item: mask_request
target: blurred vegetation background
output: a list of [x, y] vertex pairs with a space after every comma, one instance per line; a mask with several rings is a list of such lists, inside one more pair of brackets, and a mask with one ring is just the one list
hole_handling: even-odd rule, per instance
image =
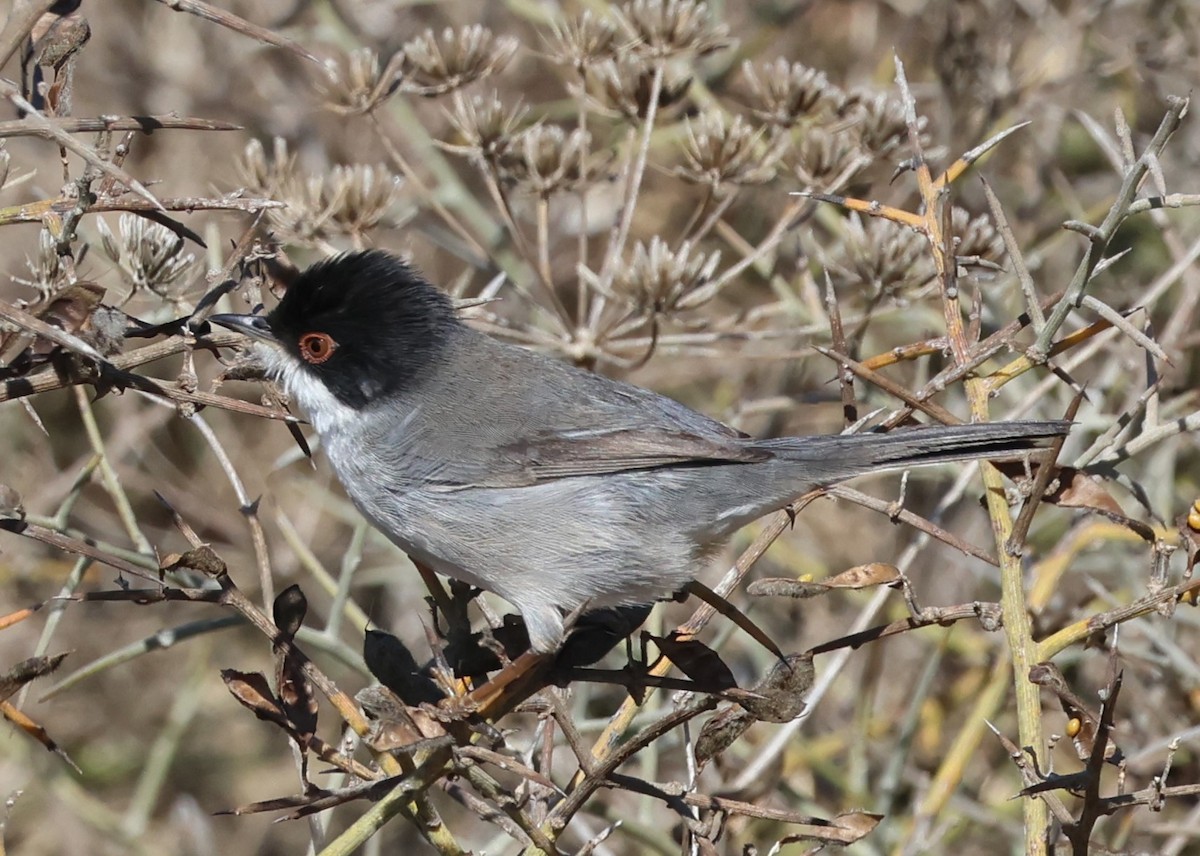
[[[190, 313], [249, 229], [300, 267], [337, 250], [379, 245], [406, 255], [457, 298], [497, 298], [466, 311], [483, 329], [669, 394], [746, 431], [766, 435], [842, 431], [848, 419], [838, 364], [808, 346], [830, 346], [874, 367], [910, 396], [954, 363], [934, 250], [919, 230], [790, 192], [837, 194], [920, 214], [922, 205], [895, 67], [904, 63], [933, 175], [996, 134], [1027, 122], [970, 166], [948, 189], [963, 318], [982, 339], [1008, 329], [978, 374], [991, 379], [1035, 343], [1026, 300], [981, 180], [993, 188], [1039, 301], [1068, 288], [1094, 233], [1065, 221], [1101, 226], [1130, 170], [1200, 69], [1200, 10], [1191, 2], [865, 0], [635, 4], [532, 2], [223, 2], [224, 22], [187, 2], [60, 3], [42, 23], [66, 21], [32, 52], [45, 81], [37, 117], [6, 88], [0, 299], [36, 313], [77, 280], [103, 288], [101, 303], [153, 325]], [[1146, 789], [1172, 753], [1168, 786], [1199, 782], [1197, 616], [1160, 593], [1188, 589], [1200, 514], [1196, 456], [1200, 223], [1190, 196], [1200, 171], [1200, 131], [1188, 117], [1149, 159], [1139, 197], [1171, 200], [1135, 210], [1098, 249], [1115, 261], [1098, 271], [1054, 340], [1086, 330], [1043, 365], [1022, 365], [989, 402], [991, 418], [1060, 418], [1079, 389], [1087, 391], [1060, 459], [1101, 477], [1061, 475], [1077, 502], [1042, 503], [1015, 566], [1030, 617], [1030, 651], [1052, 652], [1071, 689], [1098, 711], [1117, 621], [1124, 682], [1115, 716], [1127, 791]], [[301, 790], [287, 736], [241, 709], [220, 681], [220, 669], [273, 670], [270, 642], [210, 603], [65, 602], [54, 595], [116, 589], [113, 569], [6, 532], [0, 542], [1, 614], [45, 602], [37, 613], [3, 630], [3, 668], [39, 653], [71, 652], [61, 669], [14, 698], [79, 766], [79, 773], [10, 726], [0, 737], [3, 840], [11, 853], [298, 853], [335, 838], [369, 805], [352, 802], [312, 823], [213, 813]], [[318, 452], [308, 461], [280, 421], [76, 385], [38, 393], [0, 407], [1, 481], [19, 495], [26, 519], [149, 567], [189, 546], [156, 492], [227, 562], [234, 581], [257, 603], [298, 582], [310, 602], [304, 649], [351, 694], [371, 681], [359, 654], [367, 621], [425, 652], [426, 590], [408, 561], [359, 519]], [[805, 720], [755, 725], [693, 782], [699, 791], [765, 807], [762, 816], [712, 812], [685, 821], [660, 799], [617, 788], [596, 793], [557, 841], [564, 853], [768, 853], [791, 832], [771, 810], [826, 818], [857, 808], [885, 816], [853, 852], [1018, 853], [1032, 848], [1022, 775], [984, 721], [1020, 746], [1013, 637], [969, 619], [819, 656]], [[974, 465], [856, 482], [886, 513], [845, 497], [817, 499], [777, 539], [749, 576], [821, 579], [867, 562], [898, 566], [921, 607], [1002, 601], [997, 568], [886, 514], [892, 502], [997, 556]], [[879, 588], [808, 599], [731, 595], [789, 653], [910, 614], [900, 592]], [[1195, 853], [1200, 801], [1180, 792], [1154, 813], [1142, 804], [1101, 822], [1092, 838], [1114, 852]], [[173, 116], [236, 126], [72, 135], [168, 206], [190, 238], [129, 212], [150, 209], [122, 176], [60, 151], [46, 127], [73, 117]], [[432, 799], [463, 848], [519, 853], [521, 840], [439, 785]], [[526, 714], [503, 721], [525, 757], [565, 786], [578, 765], [545, 720]], [[699, 724], [651, 743], [621, 769], [648, 782], [691, 782], [685, 745]], [[703, 636], [746, 686], [772, 667], [771, 655], [718, 618]], [[625, 698], [624, 689], [577, 684], [561, 698], [589, 746]], [[137, 372], [208, 392], [227, 366], [203, 348], [137, 367]], [[852, 389], [854, 414], [886, 422], [903, 402], [861, 376]], [[1042, 740], [1072, 728], [1051, 690], [1021, 708], [1039, 719]], [[398, 819], [365, 844], [371, 853], [432, 846]], [[1037, 753], [1041, 771], [1082, 769], [1070, 738]], [[275, 298], [256, 281], [233, 288], [220, 305], [239, 312]], [[747, 529], [701, 579], [712, 585], [769, 522]], [[964, 420], [973, 414], [961, 377], [931, 399]], [[686, 619], [695, 605], [664, 604], [650, 620], [657, 633]], [[97, 347], [128, 351], [145, 341], [103, 342], [96, 315], [79, 334]], [[230, 378], [216, 392], [257, 403], [261, 388]], [[671, 693], [656, 693], [633, 728], [672, 710]], [[1066, 645], [1036, 646], [1100, 615]], [[324, 707], [319, 732], [336, 744], [336, 718]], [[113, 203], [79, 209], [81, 186]], [[4, 67], [7, 81], [23, 79], [19, 52]], [[1076, 817], [1087, 801], [1057, 792]], [[5, 359], [19, 351], [8, 324]]]

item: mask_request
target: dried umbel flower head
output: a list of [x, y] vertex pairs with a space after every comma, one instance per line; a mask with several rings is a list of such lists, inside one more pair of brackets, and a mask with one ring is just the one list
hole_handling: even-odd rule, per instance
[[396, 212], [402, 181], [383, 166], [360, 165], [336, 167], [327, 173], [306, 175], [299, 172], [296, 156], [289, 153], [285, 140], [275, 138], [272, 158], [268, 159], [258, 140], [248, 144], [238, 165], [239, 176], [254, 191], [286, 203], [286, 208], [270, 209], [267, 214], [270, 223], [284, 241], [312, 244], [340, 235], [359, 236], [378, 225], [390, 215], [389, 223], [402, 223], [409, 212]]
[[524, 130], [517, 135], [502, 173], [506, 180], [515, 181], [522, 190], [542, 196], [576, 188], [587, 176], [585, 160], [590, 142], [590, 135], [579, 128], [569, 133], [559, 126], [539, 123]]
[[621, 25], [636, 42], [636, 50], [655, 59], [663, 59], [684, 54], [704, 55], [732, 45], [727, 26], [713, 21], [708, 5], [687, 0], [632, 0], [616, 12]]
[[[318, 243], [339, 235], [360, 236], [379, 225], [396, 206], [402, 182], [385, 167], [357, 164], [352, 166], [339, 166], [325, 174], [302, 176], [294, 173], [278, 187], [277, 197], [288, 205], [283, 209], [272, 209], [267, 213], [271, 224], [285, 240], [301, 243]], [[404, 216], [395, 216], [389, 222], [403, 222]]]
[[30, 169], [20, 172], [15, 175], [11, 175], [11, 158], [4, 145], [4, 141], [0, 139], [0, 192], [7, 191], [22, 184], [29, 182], [36, 174], [36, 170]]
[[[885, 93], [870, 94], [859, 91], [851, 94], [847, 101], [847, 107], [854, 117], [861, 145], [876, 157], [886, 157], [908, 143], [908, 129], [905, 121], [903, 104]], [[923, 116], [917, 116], [918, 132], [924, 131], [928, 120]], [[922, 147], [928, 147], [929, 141], [921, 134]]]
[[971, 260], [972, 262], [999, 263], [1004, 256], [1005, 250], [1003, 239], [987, 215], [971, 216], [967, 210], [955, 207], [952, 211], [952, 230], [954, 238], [954, 252], [957, 257]]
[[360, 48], [344, 56], [327, 68], [327, 77], [317, 85], [328, 109], [343, 115], [353, 115], [372, 111], [398, 88], [404, 58], [402, 54], [396, 53], [385, 67], [381, 68], [378, 55], [369, 48]]
[[839, 112], [843, 107], [846, 96], [842, 90], [830, 83], [824, 73], [800, 63], [790, 63], [782, 58], [758, 66], [746, 60], [741, 68], [750, 90], [751, 108], [755, 116], [765, 123], [784, 128], [791, 128], [803, 120]]
[[551, 21], [551, 35], [546, 37], [548, 53], [553, 61], [572, 68], [581, 75], [586, 69], [599, 63], [616, 57], [622, 46], [616, 27], [612, 22], [592, 13], [589, 8], [576, 18]]
[[383, 165], [356, 164], [351, 166], [336, 166], [326, 181], [332, 197], [338, 200], [338, 204], [332, 206], [332, 218], [345, 233], [361, 234], [379, 225], [397, 205], [403, 181]]
[[684, 144], [685, 166], [677, 168], [676, 174], [687, 181], [708, 186], [714, 191], [724, 185], [742, 185], [763, 183], [774, 177], [777, 152], [767, 150], [763, 132], [752, 128], [741, 116], [736, 116], [729, 122], [721, 112], [711, 111], [704, 114], [696, 121], [687, 120], [687, 134]]
[[44, 228], [38, 234], [38, 248], [33, 258], [26, 256], [26, 263], [31, 276], [27, 279], [13, 277], [17, 282], [37, 290], [40, 300], [45, 300], [63, 284], [63, 273], [54, 238], [48, 230]]
[[165, 227], [130, 213], [123, 213], [118, 220], [119, 239], [111, 231], [103, 219], [96, 220], [104, 254], [116, 264], [134, 293], [148, 291], [168, 299], [176, 299], [179, 295], [172, 292], [172, 288], [192, 267], [195, 261], [194, 254], [183, 254], [184, 239]]
[[845, 184], [858, 172], [870, 163], [871, 158], [858, 144], [853, 135], [845, 132], [836, 132], [820, 127], [812, 127], [805, 131], [795, 146], [791, 160], [795, 174], [802, 184], [809, 188], [818, 188], [827, 192]]
[[676, 251], [656, 235], [648, 245], [640, 241], [635, 247], [631, 261], [622, 269], [615, 282], [616, 290], [641, 314], [656, 316], [696, 308], [711, 299], [716, 292], [713, 277], [720, 258], [720, 252], [706, 254], [696, 251], [690, 242], [684, 242]]
[[439, 147], [458, 154], [478, 158], [491, 163], [497, 163], [506, 156], [528, 111], [521, 103], [506, 106], [496, 93], [486, 96], [477, 96], [456, 99], [454, 108], [447, 116], [456, 130], [458, 138], [455, 142], [439, 142]]
[[892, 296], [923, 285], [930, 281], [934, 274], [929, 258], [928, 244], [925, 238], [912, 230], [882, 218], [862, 218], [855, 212], [847, 218], [841, 249], [840, 267], [843, 277], [850, 282], [866, 287], [872, 295], [885, 294]]
[[[586, 69], [584, 77], [585, 95], [604, 112], [636, 120], [646, 118], [654, 87], [655, 71], [652, 62], [641, 56], [625, 53], [617, 59], [599, 63]], [[660, 112], [680, 104], [691, 85], [692, 76], [685, 68], [672, 64], [664, 68], [655, 108]]]
[[431, 29], [406, 43], [402, 49], [403, 88], [408, 91], [427, 96], [440, 95], [457, 89], [496, 72], [509, 62], [519, 46], [519, 42], [513, 37], [497, 37], [488, 29], [479, 25], [472, 25], [461, 29], [445, 28], [439, 39]]
[[273, 196], [282, 184], [293, 176], [296, 170], [296, 158], [294, 154], [289, 153], [286, 141], [279, 136], [273, 139], [273, 148], [272, 157], [268, 158], [261, 142], [254, 138], [246, 144], [241, 158], [235, 165], [235, 170], [241, 183], [255, 192], [267, 196]]

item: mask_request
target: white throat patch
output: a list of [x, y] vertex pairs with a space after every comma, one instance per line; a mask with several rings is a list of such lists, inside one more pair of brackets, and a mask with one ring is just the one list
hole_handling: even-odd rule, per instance
[[322, 436], [338, 428], [355, 417], [356, 411], [339, 400], [320, 380], [304, 369], [297, 359], [284, 351], [280, 346], [266, 342], [259, 341], [254, 343], [254, 355], [265, 372], [279, 382], [288, 394], [304, 411], [315, 430]]

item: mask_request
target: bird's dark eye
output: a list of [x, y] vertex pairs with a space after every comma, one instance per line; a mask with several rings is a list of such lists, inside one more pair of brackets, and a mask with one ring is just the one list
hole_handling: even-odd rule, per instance
[[328, 360], [338, 346], [335, 340], [328, 333], [312, 332], [301, 336], [298, 343], [300, 355], [307, 363], [315, 365], [320, 364]]

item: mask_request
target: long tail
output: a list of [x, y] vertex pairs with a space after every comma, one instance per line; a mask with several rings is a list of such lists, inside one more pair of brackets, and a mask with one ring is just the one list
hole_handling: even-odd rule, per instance
[[829, 484], [872, 472], [962, 460], [1010, 458], [1027, 451], [1046, 446], [1053, 440], [1068, 433], [1072, 424], [1068, 421], [1014, 421], [905, 429], [890, 432], [781, 439], [762, 441], [761, 445], [788, 461], [803, 462], [811, 482]]

